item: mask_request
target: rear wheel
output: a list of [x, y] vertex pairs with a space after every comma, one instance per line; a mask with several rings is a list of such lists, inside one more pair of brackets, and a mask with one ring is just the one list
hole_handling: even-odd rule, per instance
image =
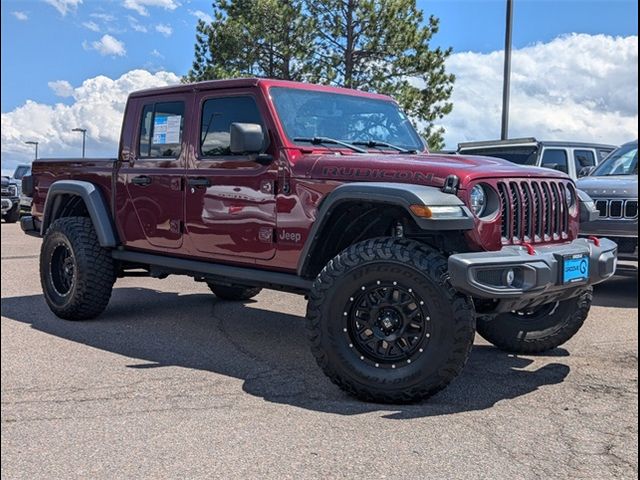
[[55, 315], [61, 318], [71, 320], [84, 320], [94, 318], [103, 312], [108, 303], [116, 277], [114, 264], [108, 250], [101, 247], [90, 219], [85, 217], [68, 217], [55, 220], [48, 229], [43, 240], [40, 257], [40, 273], [42, 288], [46, 302]]
[[593, 288], [587, 288], [577, 297], [563, 301], [550, 303], [532, 309], [501, 314], [493, 319], [485, 320], [481, 319], [477, 320], [477, 330], [480, 335], [495, 346], [503, 350], [516, 353], [538, 353], [553, 349], [565, 343], [579, 331], [588, 315], [592, 300]]
[[427, 398], [445, 387], [461, 372], [473, 343], [475, 319], [471, 300], [453, 290], [448, 281], [446, 258], [418, 242], [381, 238], [355, 244], [332, 259], [317, 277], [311, 290], [307, 313], [307, 328], [312, 350], [318, 364], [332, 381], [346, 391], [364, 400], [388, 403], [407, 403]]
[[208, 282], [208, 285], [212, 292], [219, 298], [232, 301], [242, 301], [251, 299], [260, 293], [262, 289], [257, 287], [227, 286]]

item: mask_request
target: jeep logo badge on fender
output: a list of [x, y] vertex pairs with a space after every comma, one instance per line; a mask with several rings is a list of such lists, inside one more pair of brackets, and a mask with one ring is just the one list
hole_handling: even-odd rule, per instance
[[299, 243], [301, 242], [302, 236], [300, 233], [294, 232], [289, 232], [283, 229], [278, 236], [278, 240], [286, 242]]

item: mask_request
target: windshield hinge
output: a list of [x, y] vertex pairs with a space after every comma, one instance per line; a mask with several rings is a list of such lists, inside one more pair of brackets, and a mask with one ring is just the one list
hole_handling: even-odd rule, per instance
[[449, 175], [445, 180], [444, 186], [442, 188], [443, 193], [452, 194], [457, 194], [459, 187], [459, 178], [455, 175]]

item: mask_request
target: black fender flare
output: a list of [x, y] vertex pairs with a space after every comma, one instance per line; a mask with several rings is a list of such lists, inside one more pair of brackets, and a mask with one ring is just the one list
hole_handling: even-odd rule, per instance
[[[316, 217], [302, 250], [297, 269], [299, 276], [304, 273], [315, 246], [320, 239], [320, 234], [329, 221], [333, 210], [338, 206], [346, 202], [367, 202], [398, 206], [406, 210], [415, 221], [419, 228], [429, 231], [465, 231], [474, 229], [475, 223], [473, 215], [460, 198], [453, 194], [444, 193], [438, 188], [430, 186], [400, 183], [372, 182], [356, 182], [341, 185], [337, 187], [324, 198], [317, 212]], [[459, 206], [465, 215], [459, 218], [439, 219], [425, 218], [416, 216], [410, 209], [410, 205], [433, 206]]]
[[60, 202], [55, 200], [64, 195], [68, 195], [81, 197], [88, 211], [98, 238], [100, 245], [107, 248], [115, 248], [118, 244], [117, 235], [110, 215], [108, 205], [100, 191], [95, 184], [86, 181], [72, 180], [61, 180], [53, 183], [48, 190], [44, 208], [41, 229], [41, 235], [43, 236], [54, 218], [58, 209], [61, 207]]

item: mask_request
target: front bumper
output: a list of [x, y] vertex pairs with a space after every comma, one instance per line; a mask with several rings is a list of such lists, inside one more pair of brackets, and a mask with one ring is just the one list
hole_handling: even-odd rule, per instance
[[[450, 280], [454, 288], [475, 298], [496, 301], [496, 311], [510, 311], [571, 297], [578, 294], [584, 287], [602, 282], [612, 276], [615, 271], [617, 262], [617, 244], [607, 239], [599, 239], [599, 246], [589, 239], [577, 239], [570, 243], [535, 247], [535, 254], [529, 254], [526, 248], [518, 246], [508, 246], [497, 252], [477, 252], [452, 255], [448, 261]], [[562, 283], [561, 273], [563, 259], [568, 256], [586, 254], [590, 258], [588, 280], [577, 283]], [[510, 269], [513, 273], [511, 281], [505, 280]]]
[[31, 210], [32, 202], [32, 198], [25, 195], [20, 195], [19, 200], [20, 207], [22, 211], [30, 212]]

